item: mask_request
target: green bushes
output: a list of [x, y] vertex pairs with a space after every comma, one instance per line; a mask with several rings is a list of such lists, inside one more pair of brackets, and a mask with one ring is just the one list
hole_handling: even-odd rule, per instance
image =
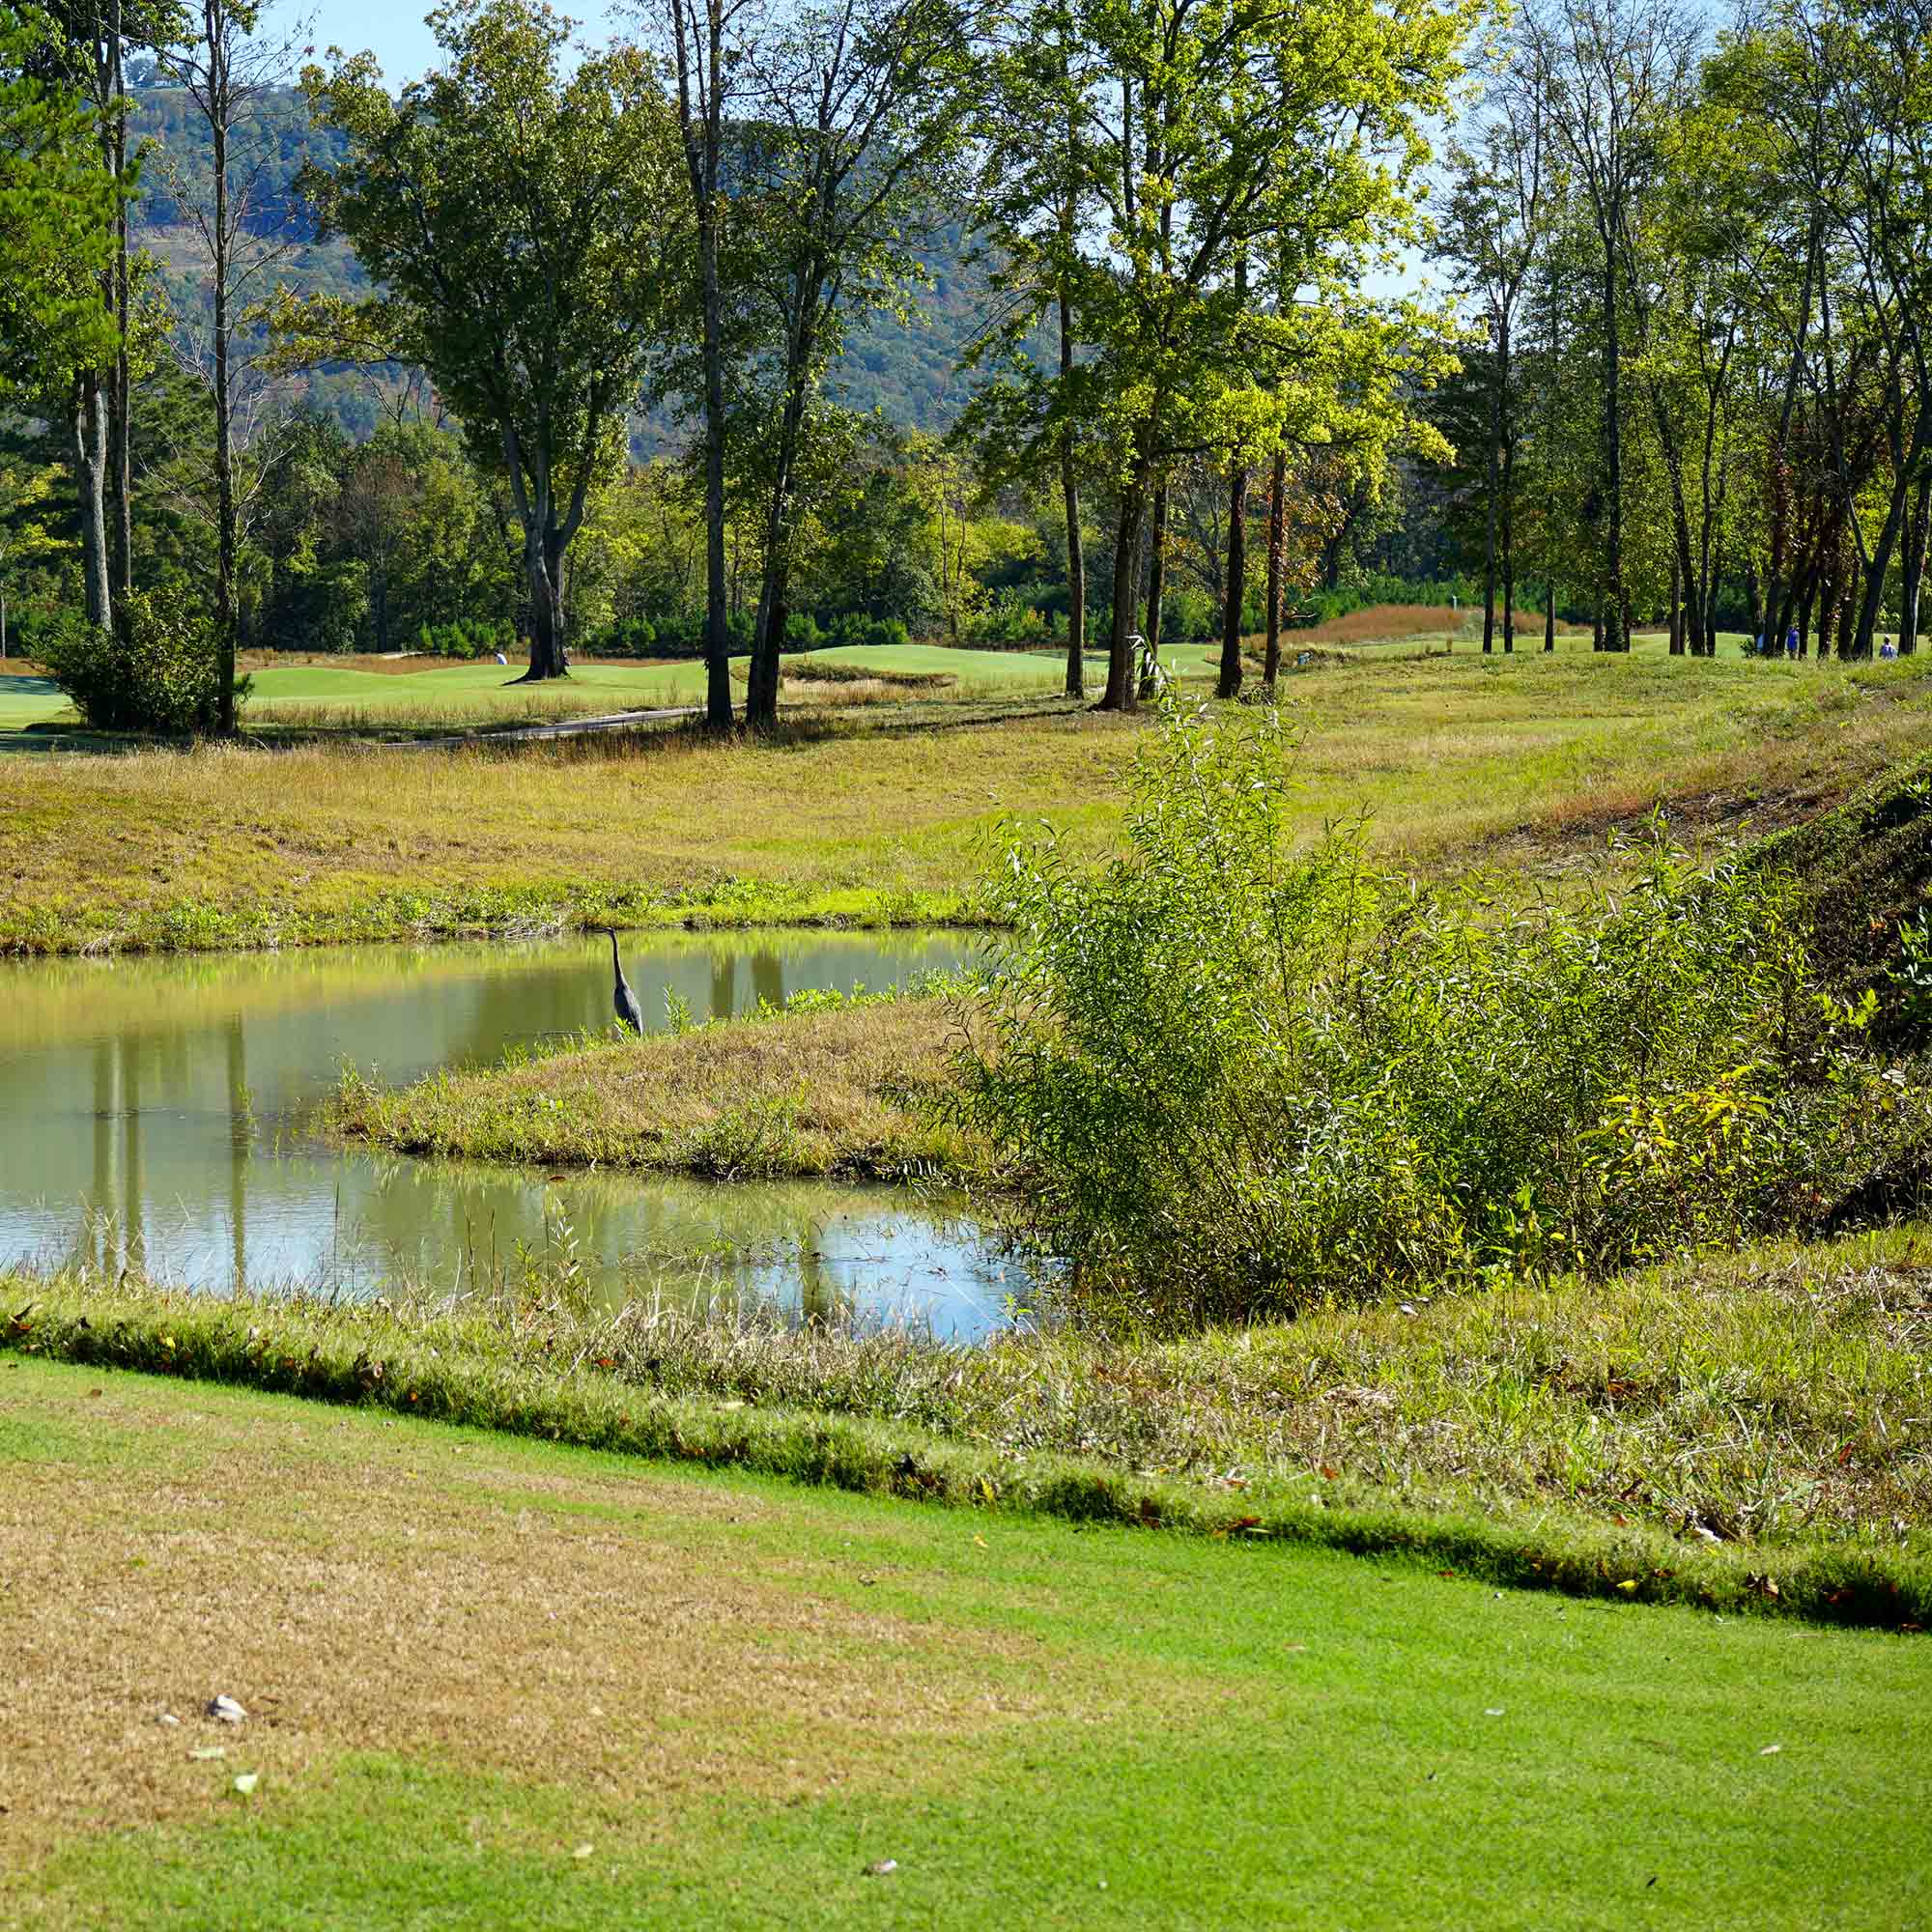
[[498, 620], [457, 621], [434, 626], [426, 623], [419, 627], [417, 649], [423, 653], [464, 661], [475, 661], [500, 651], [506, 654], [516, 647], [518, 641], [513, 624]]
[[1006, 648], [1025, 648], [1044, 645], [1065, 633], [1065, 619], [1056, 623], [1046, 612], [1028, 602], [1024, 588], [1008, 588], [997, 590], [987, 605], [971, 617], [966, 627], [968, 640], [976, 645]]
[[846, 612], [828, 619], [818, 627], [821, 642], [826, 647], [849, 648], [866, 647], [903, 648], [911, 641], [906, 624], [898, 618], [884, 619], [869, 617], [862, 612]]
[[658, 646], [658, 631], [648, 618], [639, 616], [615, 621], [603, 627], [584, 632], [575, 646], [579, 654], [592, 658], [644, 658], [654, 655]]
[[1689, 876], [1662, 844], [1647, 847], [1628, 887], [1569, 909], [1463, 889], [1436, 892], [1369, 867], [1357, 826], [1292, 854], [1285, 834], [1293, 743], [1271, 711], [1222, 719], [1172, 713], [1135, 770], [1125, 855], [1093, 870], [1075, 867], [1050, 833], [1010, 837], [980, 911], [1010, 931], [1002, 972], [981, 983], [963, 1065], [965, 1122], [1020, 1159], [1029, 1175], [1017, 1230], [1068, 1290], [1077, 1312], [1167, 1324], [1288, 1314], [1314, 1298], [1364, 1296], [1511, 1267], [1598, 1269], [1771, 1228], [1815, 1226], [1927, 1135], [1924, 1097], [1861, 1047], [1870, 1004], [1837, 1004], [1816, 992], [1786, 883], [1757, 867]]
[[[175, 597], [136, 594], [122, 598], [113, 633], [101, 631], [75, 614], [50, 627], [36, 642], [40, 663], [73, 702], [87, 724], [99, 729], [149, 730], [183, 736], [211, 733], [219, 722], [221, 672], [213, 627], [207, 617]], [[236, 687], [238, 697], [246, 696], [248, 681], [242, 678]]]

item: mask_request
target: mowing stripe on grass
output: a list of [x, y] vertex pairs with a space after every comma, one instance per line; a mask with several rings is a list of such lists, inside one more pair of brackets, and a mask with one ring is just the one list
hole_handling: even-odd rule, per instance
[[[1078, 1529], [1044, 1518], [909, 1510], [742, 1474], [642, 1469], [632, 1459], [15, 1357], [0, 1364], [0, 1505], [26, 1587], [0, 1593], [0, 1630], [25, 1719], [1, 1734], [0, 1925], [231, 1928], [607, 1928], [1293, 1926], [1872, 1928], [1922, 1924], [1932, 1883], [1932, 1648], [1891, 1636], [1515, 1594], [1309, 1550]], [[252, 1715], [234, 1730], [192, 1709], [217, 1671]], [[25, 1857], [23, 1793], [52, 1837]], [[74, 1486], [73, 1511], [37, 1508], [49, 1482]]]

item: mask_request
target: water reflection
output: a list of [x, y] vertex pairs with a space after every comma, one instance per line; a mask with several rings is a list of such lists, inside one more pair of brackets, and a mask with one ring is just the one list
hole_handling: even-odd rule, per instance
[[[652, 1282], [668, 1293], [773, 1297], [809, 1314], [916, 1314], [951, 1334], [980, 1334], [999, 1319], [1007, 1287], [1000, 1264], [946, 1205], [884, 1190], [810, 1185], [720, 1187], [593, 1175], [532, 1177], [523, 1172], [334, 1154], [309, 1138], [300, 1124], [348, 1062], [400, 1082], [443, 1065], [494, 1063], [507, 1047], [604, 1027], [610, 1014], [608, 953], [579, 940], [520, 947], [370, 948], [253, 957], [0, 964], [0, 1260], [80, 1261], [110, 1275], [124, 1267], [211, 1288], [286, 1283], [361, 1293], [406, 1278], [445, 1289], [503, 1281], [535, 1263], [575, 1267], [589, 1288], [612, 1297]], [[677, 1000], [698, 1016], [724, 1016], [812, 987], [880, 986], [960, 960], [963, 943], [952, 937], [768, 936], [660, 940], [626, 948], [626, 966], [650, 1024]]]

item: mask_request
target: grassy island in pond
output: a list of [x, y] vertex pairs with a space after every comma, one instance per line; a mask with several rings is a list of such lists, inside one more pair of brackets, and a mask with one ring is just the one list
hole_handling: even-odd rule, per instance
[[693, 1174], [724, 1179], [827, 1176], [848, 1178], [959, 1177], [985, 1164], [985, 1152], [938, 1117], [931, 1102], [951, 1086], [952, 1018], [942, 998], [862, 998], [819, 1005], [812, 1010], [772, 1012], [646, 1037], [590, 1042], [484, 1069], [441, 1074], [404, 1090], [384, 1090], [350, 1072], [329, 1114], [336, 1131], [408, 1153], [549, 1165], [587, 1165]]

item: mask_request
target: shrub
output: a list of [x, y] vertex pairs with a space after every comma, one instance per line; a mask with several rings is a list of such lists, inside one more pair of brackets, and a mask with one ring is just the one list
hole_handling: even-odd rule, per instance
[[507, 622], [492, 620], [459, 620], [440, 625], [422, 624], [419, 628], [417, 648], [422, 652], [462, 661], [475, 661], [501, 650], [507, 654], [516, 642], [514, 628]]
[[575, 647], [578, 654], [592, 658], [633, 658], [652, 656], [658, 644], [657, 628], [645, 617], [630, 617], [583, 633]]
[[[655, 631], [654, 655], [668, 659], [702, 658], [705, 646], [705, 613], [701, 608], [689, 611], [661, 613], [651, 620]], [[734, 611], [727, 615], [727, 633], [730, 653], [740, 656], [751, 649], [756, 619], [750, 611]]]
[[[37, 642], [40, 663], [73, 702], [88, 724], [103, 729], [150, 730], [177, 736], [213, 732], [219, 720], [221, 674], [212, 624], [206, 615], [179, 599], [138, 593], [122, 598], [113, 633], [103, 632], [73, 613], [45, 631]], [[243, 677], [235, 687], [238, 699], [245, 698], [249, 681]]]
[[1053, 633], [1048, 617], [1027, 602], [1023, 592], [1016, 589], [997, 590], [990, 604], [973, 615], [966, 629], [969, 639], [975, 644], [1007, 647], [1026, 647], [1045, 643]]
[[1860, 1048], [1864, 1013], [1816, 994], [1785, 881], [1751, 867], [1690, 875], [1660, 841], [1641, 849], [1634, 881], [1576, 910], [1520, 902], [1472, 888], [1435, 891], [1369, 865], [1357, 826], [1293, 852], [1286, 820], [1294, 742], [1271, 710], [1210, 720], [1172, 709], [1135, 769], [1125, 855], [1090, 870], [1048, 834], [1011, 834], [980, 909], [1009, 932], [998, 971], [980, 981], [962, 1063], [964, 1122], [1020, 1160], [1027, 1179], [1015, 1229], [1082, 1314], [1158, 1324], [1281, 1316], [1307, 1302], [1476, 1278], [1492, 1267], [1604, 1267], [1746, 1233], [1823, 1221], [1896, 1154], [1888, 1143], [1926, 1143], [1924, 1101]]

